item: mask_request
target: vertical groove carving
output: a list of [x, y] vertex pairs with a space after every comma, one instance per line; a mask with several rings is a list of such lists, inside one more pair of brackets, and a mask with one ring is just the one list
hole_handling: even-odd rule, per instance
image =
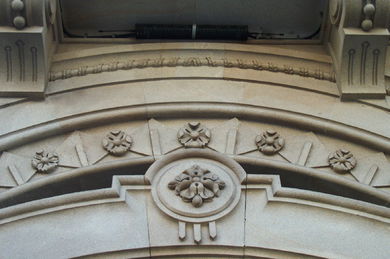
[[378, 65], [379, 53], [380, 53], [379, 49], [375, 49], [373, 52], [373, 64], [372, 79], [372, 83], [373, 85], [377, 85], [378, 73]]
[[353, 84], [353, 73], [354, 67], [353, 69], [354, 63], [354, 56], [356, 51], [354, 50], [356, 49], [350, 49], [348, 52], [348, 84], [351, 85]]
[[362, 43], [361, 63], [360, 66], [361, 66], [360, 71], [360, 84], [363, 85], [365, 84], [365, 77], [366, 67], [367, 51], [369, 46], [369, 42], [366, 41]]
[[16, 44], [18, 49], [19, 65], [19, 72], [20, 78], [19, 76], [20, 81], [24, 81], [25, 79], [25, 64], [24, 47], [24, 42], [20, 40], [19, 40], [14, 44]]
[[7, 82], [12, 81], [12, 63], [11, 50], [12, 50], [10, 46], [6, 46], [5, 48], [6, 56], [7, 75], [7, 80], [6, 80]]
[[35, 82], [37, 81], [37, 68], [38, 70], [37, 65], [37, 48], [35, 47], [31, 47], [32, 61], [32, 81]]

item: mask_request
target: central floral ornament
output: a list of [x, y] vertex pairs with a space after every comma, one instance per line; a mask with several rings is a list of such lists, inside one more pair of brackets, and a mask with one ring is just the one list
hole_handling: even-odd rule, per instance
[[202, 125], [201, 123], [197, 122], [190, 122], [178, 131], [178, 139], [181, 144], [186, 147], [198, 148], [206, 146], [210, 140], [211, 134], [210, 130]]
[[194, 207], [201, 207], [204, 201], [211, 201], [214, 197], [218, 197], [220, 195], [220, 191], [225, 188], [225, 183], [219, 179], [219, 177], [208, 170], [204, 169], [197, 165], [193, 165], [192, 167], [184, 171], [176, 177], [174, 181], [169, 182], [168, 186], [171, 190], [175, 190], [176, 194], [181, 197], [183, 201], [187, 202], [191, 202]]

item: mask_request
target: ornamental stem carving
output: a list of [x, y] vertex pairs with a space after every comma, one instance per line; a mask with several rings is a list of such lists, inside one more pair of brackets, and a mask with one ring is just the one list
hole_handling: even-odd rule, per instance
[[43, 173], [48, 173], [55, 169], [58, 165], [59, 161], [59, 157], [56, 153], [52, 153], [42, 150], [37, 152], [36, 152], [32, 160], [32, 165], [38, 172]]
[[263, 153], [267, 155], [272, 155], [276, 153], [281, 150], [284, 146], [285, 142], [283, 138], [275, 131], [271, 130], [267, 130], [261, 134], [256, 137], [256, 143], [259, 150]]
[[170, 190], [175, 190], [176, 194], [181, 197], [184, 202], [191, 202], [193, 206], [197, 208], [202, 206], [204, 201], [212, 201], [213, 197], [217, 197], [220, 195], [220, 191], [225, 188], [225, 183], [219, 179], [219, 177], [208, 170], [204, 169], [197, 165], [195, 165], [190, 168], [184, 171], [176, 177], [174, 181], [169, 182], [168, 186]]
[[102, 143], [104, 148], [111, 154], [115, 156], [119, 156], [123, 155], [128, 151], [129, 151], [132, 145], [132, 138], [125, 133], [124, 131], [116, 130], [117, 131], [112, 131], [103, 138]]
[[339, 149], [329, 155], [328, 160], [330, 167], [336, 172], [342, 174], [346, 173], [356, 167], [357, 161], [351, 152], [347, 150], [343, 149]]
[[188, 147], [197, 148], [204, 147], [208, 144], [210, 140], [211, 134], [210, 130], [202, 125], [201, 123], [197, 122], [190, 122], [178, 131], [178, 140], [183, 146]]

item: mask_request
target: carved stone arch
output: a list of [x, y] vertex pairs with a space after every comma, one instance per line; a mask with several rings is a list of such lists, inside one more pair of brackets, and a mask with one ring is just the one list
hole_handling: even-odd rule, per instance
[[[47, 0], [0, 0], [0, 258], [332, 258], [388, 258], [390, 213], [390, 92], [389, 42], [390, 0], [337, 0], [223, 1], [189, 0], [162, 6], [156, 1], [155, 11], [144, 1], [135, 7], [130, 0], [107, 1]], [[133, 22], [151, 22], [149, 14], [155, 21], [168, 18], [175, 22], [196, 18], [188, 26], [193, 38], [183, 41], [135, 39], [133, 33], [139, 29]], [[217, 25], [221, 18], [238, 22], [240, 26], [216, 26], [217, 30], [245, 28], [246, 19], [253, 16], [260, 24], [249, 22], [247, 43], [218, 40], [203, 41], [196, 39], [203, 26], [200, 22], [204, 17]], [[262, 8], [250, 8], [249, 1]]]
[[[332, 177], [316, 176], [315, 170], [266, 159], [254, 159], [225, 155], [205, 149], [189, 149], [162, 156], [156, 160], [145, 158], [136, 160], [124, 159], [108, 163], [77, 169], [66, 175], [59, 175], [21, 186], [7, 192], [9, 201], [20, 203], [1, 210], [0, 215], [0, 224], [7, 226], [0, 234], [9, 237], [18, 236], [25, 245], [18, 250], [23, 254], [46, 256], [59, 253], [54, 245], [61, 241], [64, 248], [60, 252], [70, 257], [83, 256], [112, 258], [124, 256], [135, 258], [166, 256], [175, 258], [185, 251], [190, 251], [196, 259], [205, 253], [211, 256], [245, 256], [249, 258], [276, 257], [318, 257], [323, 258], [360, 255], [361, 253], [382, 255], [385, 251], [376, 248], [355, 249], [356, 236], [361, 231], [367, 231], [368, 225], [375, 230], [376, 236], [359, 236], [366, 242], [386, 243], [385, 226], [388, 222], [389, 211], [382, 206], [374, 205], [375, 199], [389, 202], [388, 196], [381, 196], [380, 192]], [[368, 202], [307, 190], [283, 187], [278, 174], [283, 171], [290, 173], [303, 174], [334, 184], [338, 189], [349, 188], [363, 196], [373, 199]], [[105, 172], [110, 179], [113, 174], [124, 174], [113, 176], [112, 187], [58, 195], [52, 194], [43, 199], [41, 192], [50, 191], [44, 187], [49, 185], [52, 189], [65, 190], [64, 186], [76, 184], [83, 176], [92, 179]], [[202, 195], [203, 205], [197, 206], [182, 197], [194, 183], [194, 195]], [[26, 231], [37, 237], [44, 234], [50, 243], [43, 251], [36, 245], [37, 238], [32, 238]], [[190, 182], [177, 192], [170, 189], [170, 180]], [[322, 234], [316, 237], [297, 234], [304, 231], [303, 227], [307, 229], [318, 228]], [[349, 224], [351, 228], [344, 234], [333, 230], [329, 223], [340, 225]], [[236, 161], [254, 166], [258, 169], [256, 174], [246, 172]], [[80, 246], [80, 240], [87, 240], [94, 235], [95, 245]], [[199, 184], [217, 187], [203, 195]], [[40, 226], [40, 233], [34, 228], [40, 220], [47, 222], [46, 227]], [[20, 200], [21, 195], [37, 199], [29, 202]], [[89, 231], [73, 232], [80, 224]], [[326, 250], [319, 238], [327, 242], [326, 246], [336, 247]], [[187, 173], [189, 179], [182, 178], [183, 171]], [[148, 168], [144, 176], [139, 170]], [[280, 244], [279, 239], [290, 240]], [[187, 172], [194, 165], [195, 171]], [[342, 249], [337, 248], [336, 243], [341, 244]], [[2, 199], [2, 206], [8, 202]], [[179, 246], [172, 251], [172, 246]], [[11, 247], [16, 245], [7, 243]]]

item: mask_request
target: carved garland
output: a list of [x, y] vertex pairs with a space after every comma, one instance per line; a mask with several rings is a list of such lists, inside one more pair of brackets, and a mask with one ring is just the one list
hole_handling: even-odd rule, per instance
[[272, 62], [263, 63], [256, 59], [250, 60], [245, 60], [239, 59], [235, 60], [223, 59], [213, 59], [210, 57], [199, 58], [195, 57], [184, 58], [178, 57], [166, 59], [166, 58], [133, 60], [122, 62], [115, 62], [103, 64], [99, 64], [94, 66], [87, 66], [55, 72], [50, 72], [49, 79], [51, 81], [61, 80], [74, 77], [83, 76], [90, 74], [96, 74], [104, 72], [123, 70], [139, 69], [151, 67], [174, 67], [178, 66], [191, 67], [203, 66], [248, 69], [263, 71], [276, 72], [318, 79], [332, 82], [336, 82], [335, 76], [334, 72], [325, 72], [318, 69], [314, 70], [302, 67], [298, 68], [287, 65], [281, 65], [270, 63]]

